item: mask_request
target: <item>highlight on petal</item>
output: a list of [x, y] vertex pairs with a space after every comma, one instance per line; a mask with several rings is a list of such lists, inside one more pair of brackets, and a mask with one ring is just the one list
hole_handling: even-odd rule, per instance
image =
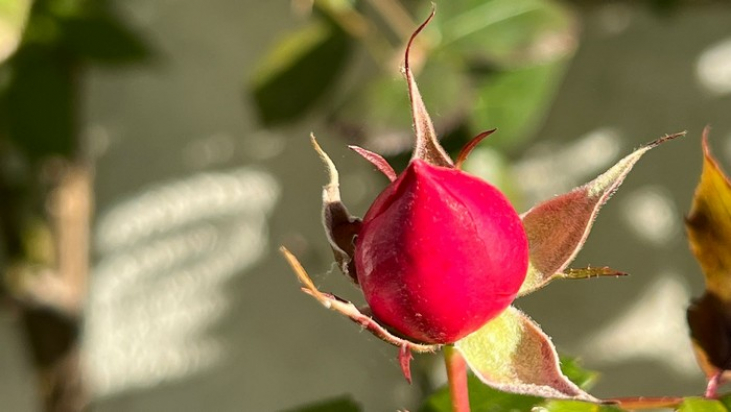
[[339, 175], [333, 162], [317, 143], [315, 136], [311, 133], [311, 143], [328, 170], [329, 176], [329, 183], [323, 187], [323, 205], [322, 218], [325, 231], [336, 261], [342, 272], [350, 277], [353, 282], [358, 283], [355, 266], [353, 259], [354, 253], [354, 240], [361, 226], [361, 220], [349, 214], [347, 207], [341, 202], [339, 187]]
[[[408, 350], [419, 353], [432, 353], [437, 351], [441, 345], [428, 345], [411, 342], [396, 336], [382, 326], [375, 320], [371, 317], [366, 315], [353, 304], [328, 293], [324, 293], [319, 291], [300, 263], [294, 255], [282, 246], [279, 250], [283, 255], [303, 285], [302, 290], [306, 293], [314, 298], [325, 307], [335, 311], [349, 318], [380, 339], [395, 346], [399, 347], [402, 352]], [[403, 362], [401, 356], [399, 361]]]
[[514, 307], [509, 307], [503, 314], [489, 322], [476, 332], [455, 343], [455, 348], [459, 350], [476, 376], [486, 384], [496, 389], [508, 392], [554, 399], [569, 399], [593, 402], [601, 402], [573, 383], [560, 371], [559, 358], [551, 341], [531, 319]]
[[593, 222], [601, 207], [619, 187], [638, 160], [649, 150], [667, 141], [686, 134], [682, 132], [666, 136], [640, 148], [621, 160], [606, 172], [592, 181], [569, 192], [544, 202], [531, 209], [522, 216], [523, 222], [530, 244], [530, 263], [528, 274], [519, 294], [521, 296], [532, 292], [544, 286], [554, 278], [567, 277], [560, 274], [574, 258], [585, 242], [591, 229]]
[[397, 174], [387, 161], [380, 155], [363, 148], [354, 145], [350, 145], [349, 148], [354, 151], [360, 155], [374, 166], [385, 175], [392, 182], [396, 180]]
[[435, 10], [433, 9], [428, 17], [415, 31], [411, 36], [406, 47], [404, 65], [404, 71], [408, 86], [408, 91], [412, 109], [413, 124], [416, 135], [416, 143], [412, 159], [421, 159], [433, 165], [447, 167], [453, 167], [453, 162], [446, 152], [438, 142], [435, 130], [431, 119], [427, 111], [410, 68], [409, 61], [409, 55], [415, 39], [420, 32], [424, 29], [434, 16]]

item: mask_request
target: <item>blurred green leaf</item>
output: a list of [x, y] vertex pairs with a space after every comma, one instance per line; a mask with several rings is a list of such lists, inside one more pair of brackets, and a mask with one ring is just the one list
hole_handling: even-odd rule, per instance
[[[566, 60], [573, 53], [575, 42], [574, 26], [569, 12], [554, 2], [542, 0], [457, 0], [440, 3], [434, 22], [425, 30], [421, 52], [428, 53], [423, 69], [415, 75], [439, 135], [449, 134], [453, 140], [443, 142], [446, 147], [460, 147], [473, 136], [489, 128], [497, 127], [500, 131], [486, 143], [492, 146], [513, 147], [532, 135], [545, 115], [564, 72]], [[366, 140], [362, 144], [370, 149], [390, 157], [410, 149], [412, 145], [411, 119], [407, 110], [408, 103], [403, 80], [389, 73], [377, 76], [357, 89], [335, 116], [334, 123], [348, 134]], [[427, 4], [423, 4], [417, 15], [426, 15]]]
[[540, 412], [619, 412], [623, 410], [617, 407], [576, 401], [553, 400], [548, 402], [539, 409]]
[[[385, 156], [389, 156], [412, 149], [415, 140], [406, 81], [403, 76], [380, 76], [369, 82], [364, 83], [339, 110], [335, 123], [364, 140], [363, 145]], [[456, 127], [463, 121], [475, 97], [471, 90], [468, 77], [446, 56], [440, 54], [433, 56], [416, 76], [420, 91], [440, 137], [447, 131]]]
[[[492, 64], [506, 68], [528, 64], [544, 58], [554, 59], [555, 56], [540, 55], [538, 45], [550, 42], [555, 42], [559, 34], [566, 34], [571, 29], [569, 16], [565, 9], [552, 2], [540, 0], [463, 0], [440, 4], [439, 15], [435, 29], [440, 31], [442, 38], [439, 47], [445, 48], [467, 60]], [[559, 47], [553, 50], [559, 54], [567, 52]]]
[[0, 64], [14, 53], [20, 43], [21, 38], [31, 7], [31, 0], [0, 0]]
[[581, 362], [577, 359], [565, 356], [560, 356], [561, 368], [564, 375], [581, 388], [585, 390], [591, 389], [598, 379], [599, 373], [585, 369], [581, 364]]
[[99, 10], [95, 12], [73, 17], [63, 20], [62, 27], [63, 43], [80, 58], [87, 59], [95, 63], [114, 64], [127, 63], [139, 61], [149, 57], [151, 52], [148, 46], [141, 37], [129, 29], [107, 10]]
[[[150, 51], [143, 40], [124, 26], [116, 17], [108, 0], [36, 0], [31, 11], [20, 48], [2, 68], [0, 90], [0, 127], [5, 135], [32, 160], [51, 155], [70, 156], [78, 150], [78, 80], [84, 63], [106, 63], [115, 64], [132, 62], [149, 55]], [[7, 10], [7, 0], [0, 0], [0, 13]], [[9, 0], [17, 5], [30, 0]]]
[[[534, 406], [543, 402], [541, 398], [522, 395], [511, 394], [493, 389], [483, 383], [471, 373], [468, 377], [468, 387], [470, 398], [470, 404], [473, 412], [529, 411]], [[452, 410], [449, 389], [445, 386], [427, 398], [419, 410], [419, 412], [451, 412]]]
[[346, 395], [341, 397], [312, 404], [288, 410], [283, 412], [361, 412], [362, 410], [359, 404], [356, 403], [351, 397]]
[[720, 401], [700, 398], [694, 397], [688, 397], [684, 401], [677, 410], [679, 412], [729, 412]]
[[731, 394], [727, 394], [723, 396], [718, 400], [724, 405], [724, 406], [726, 409], [731, 410]]
[[269, 53], [255, 71], [250, 86], [261, 122], [267, 126], [289, 122], [304, 114], [332, 87], [343, 72], [352, 45], [349, 37], [333, 23], [325, 19], [316, 19], [311, 21], [304, 27], [291, 33], [279, 42]]
[[21, 49], [13, 58], [10, 75], [11, 79], [5, 91], [0, 97], [0, 122], [10, 138], [32, 158], [37, 158], [47, 155], [70, 155], [75, 149], [75, 84], [73, 80], [75, 65], [69, 57], [59, 52], [36, 46], [29, 46]]
[[524, 141], [540, 125], [554, 95], [558, 88], [559, 83], [564, 71], [565, 65], [564, 61], [556, 61], [545, 64], [521, 68], [501, 73], [486, 79], [478, 86], [478, 93], [480, 97], [472, 107], [470, 121], [471, 131], [475, 134], [487, 127], [498, 127], [499, 131], [488, 140], [488, 144], [504, 147], [512, 147]]

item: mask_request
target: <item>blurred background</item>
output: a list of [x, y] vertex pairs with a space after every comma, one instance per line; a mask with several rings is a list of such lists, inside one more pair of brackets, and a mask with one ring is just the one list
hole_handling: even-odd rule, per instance
[[[414, 365], [415, 383], [409, 387], [401, 375], [394, 349], [303, 295], [293, 274], [275, 249], [283, 243], [298, 256], [319, 287], [361, 304], [363, 298], [335, 268], [318, 216], [325, 170], [308, 142], [312, 131], [340, 169], [343, 198], [354, 214], [362, 216], [387, 180], [345, 146], [354, 143], [385, 155], [399, 171], [408, 159], [412, 135], [406, 86], [399, 71], [405, 39], [430, 11], [428, 2], [409, 0], [190, 1], [186, 0], [0, 0], [0, 274], [0, 404], [5, 411], [74, 411], [88, 403], [97, 411], [281, 411], [326, 398], [349, 395], [369, 411], [416, 410], [423, 396], [445, 381], [439, 356], [418, 356]], [[701, 394], [706, 383], [692, 356], [684, 314], [691, 297], [702, 294], [703, 278], [688, 249], [682, 225], [701, 167], [700, 132], [710, 123], [712, 147], [722, 164], [731, 165], [731, 4], [726, 1], [645, 1], [437, 0], [437, 16], [418, 41], [413, 57], [420, 88], [444, 144], [453, 153], [473, 135], [496, 126], [500, 130], [473, 152], [465, 168], [503, 188], [521, 213], [540, 201], [587, 182], [640, 145], [669, 133], [688, 130], [688, 136], [650, 151], [603, 210], [574, 267], [606, 265], [632, 274], [627, 278], [558, 282], [516, 303], [552, 336], [559, 349], [602, 373], [594, 392], [599, 397]]]

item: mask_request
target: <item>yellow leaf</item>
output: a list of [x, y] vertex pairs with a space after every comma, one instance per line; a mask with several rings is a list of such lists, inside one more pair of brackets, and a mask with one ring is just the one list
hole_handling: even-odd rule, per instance
[[686, 221], [686, 226], [691, 248], [700, 264], [705, 277], [707, 291], [717, 296], [722, 302], [731, 303], [731, 184], [712, 155], [708, 143], [708, 127], [703, 132], [703, 146], [704, 156], [703, 169], [700, 181], [696, 189], [690, 213]]

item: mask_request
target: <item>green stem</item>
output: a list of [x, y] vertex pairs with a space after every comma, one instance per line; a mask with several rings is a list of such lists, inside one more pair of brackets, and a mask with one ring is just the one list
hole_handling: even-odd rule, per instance
[[446, 366], [453, 412], [470, 412], [469, 397], [467, 381], [467, 373], [466, 362], [460, 353], [451, 345], [447, 345], [444, 349], [445, 366]]

